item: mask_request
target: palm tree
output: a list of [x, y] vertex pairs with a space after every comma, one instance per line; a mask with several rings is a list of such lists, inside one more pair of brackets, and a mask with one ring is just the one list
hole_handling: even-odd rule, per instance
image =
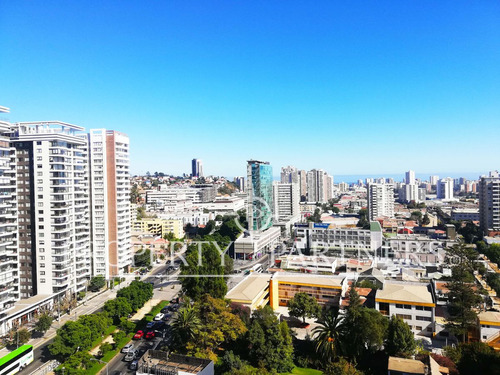
[[178, 312], [176, 316], [173, 320], [171, 326], [174, 336], [178, 342], [180, 346], [184, 347], [188, 341], [194, 338], [196, 331], [200, 328], [201, 324], [200, 320], [194, 307], [190, 305], [186, 305], [185, 307], [181, 308]]
[[315, 351], [326, 361], [332, 362], [341, 351], [340, 344], [340, 339], [343, 329], [343, 318], [339, 313], [339, 308], [329, 308], [323, 315], [323, 316], [319, 321], [319, 326], [315, 327], [312, 331], [315, 343]]

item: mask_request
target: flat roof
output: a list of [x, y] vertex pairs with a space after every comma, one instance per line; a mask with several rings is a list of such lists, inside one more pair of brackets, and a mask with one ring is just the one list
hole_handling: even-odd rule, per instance
[[0, 113], [10, 113], [10, 109], [8, 107], [0, 106]]
[[38, 308], [40, 303], [44, 302], [51, 299], [57, 295], [47, 295], [42, 294], [16, 301], [14, 304], [14, 309], [7, 311], [7, 315], [2, 319], [9, 319], [20, 312], [23, 312], [32, 309]]
[[248, 304], [252, 302], [268, 287], [271, 276], [270, 274], [252, 273], [244, 279], [233, 288], [226, 294], [226, 298], [237, 301], [248, 301]]
[[491, 323], [495, 325], [500, 325], [500, 312], [492, 311], [485, 311], [487, 312], [482, 312], [478, 314], [478, 317], [480, 321], [480, 324], [485, 324], [481, 322], [490, 323]]
[[281, 283], [303, 284], [316, 285], [319, 287], [328, 287], [341, 288], [344, 277], [343, 276], [329, 275], [316, 275], [300, 273], [294, 273], [280, 272], [273, 275], [273, 280], [277, 281]]
[[58, 125], [76, 130], [84, 131], [85, 129], [84, 127], [77, 125], [67, 123], [60, 121], [55, 120], [51, 121], [44, 121], [24, 122], [19, 122], [15, 124], [26, 126], [35, 126], [54, 125]]
[[395, 282], [385, 282], [383, 289], [377, 290], [376, 297], [376, 301], [382, 302], [389, 301], [413, 303], [416, 304], [435, 305], [433, 299], [432, 295], [428, 288], [428, 284], [420, 284], [404, 282], [399, 283]]
[[406, 374], [420, 374], [425, 375], [425, 366], [423, 362], [417, 360], [409, 359], [394, 357], [389, 357], [388, 366], [388, 371], [397, 371]]

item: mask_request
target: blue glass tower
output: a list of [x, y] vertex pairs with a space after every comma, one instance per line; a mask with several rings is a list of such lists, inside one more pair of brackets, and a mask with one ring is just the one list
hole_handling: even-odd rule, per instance
[[262, 231], [272, 227], [272, 201], [273, 197], [272, 182], [272, 168], [268, 162], [249, 160], [247, 166], [248, 190], [247, 217], [249, 225], [249, 229], [252, 231]]

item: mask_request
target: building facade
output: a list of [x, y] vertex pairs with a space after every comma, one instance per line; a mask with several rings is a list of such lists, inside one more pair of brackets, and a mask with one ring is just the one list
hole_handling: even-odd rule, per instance
[[92, 129], [88, 135], [89, 149], [92, 224], [91, 224], [93, 275], [102, 275], [107, 279], [127, 272], [132, 263], [132, 249], [130, 241], [131, 230], [130, 207], [129, 139], [127, 135], [112, 130], [100, 129]]
[[272, 174], [272, 167], [266, 162], [251, 160], [247, 162], [247, 192], [248, 196], [247, 209], [247, 218], [249, 225], [249, 230], [254, 231], [262, 231], [271, 227], [273, 222], [272, 218], [273, 196], [272, 183], [273, 179]]
[[273, 202], [274, 222], [287, 222], [300, 216], [300, 209], [299, 205], [300, 201], [300, 192], [298, 183], [282, 183], [275, 181], [273, 183]]
[[394, 217], [394, 195], [393, 186], [389, 184], [368, 183], [367, 190], [367, 194], [368, 214], [369, 220], [374, 220], [380, 217], [386, 217], [390, 218]]
[[453, 179], [448, 177], [449, 178], [440, 179], [437, 184], [437, 198], [446, 201], [452, 200], [453, 198], [454, 181]]
[[496, 171], [489, 173], [489, 176], [482, 176], [479, 185], [479, 204], [480, 226], [484, 234], [490, 236], [494, 236], [500, 233], [500, 174]]
[[91, 275], [90, 252], [89, 202], [87, 142], [82, 133], [82, 127], [61, 122], [51, 121], [47, 122], [28, 122], [18, 123], [13, 138], [13, 143], [17, 151], [17, 177], [19, 228], [20, 290], [22, 299], [41, 294], [49, 295], [54, 294], [73, 293], [84, 290], [88, 279]]

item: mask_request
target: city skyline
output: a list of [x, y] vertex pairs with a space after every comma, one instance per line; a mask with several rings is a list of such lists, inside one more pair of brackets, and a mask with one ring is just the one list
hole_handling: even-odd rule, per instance
[[[58, 120], [80, 125], [86, 128], [113, 128], [128, 133], [131, 141], [131, 173], [136, 174], [156, 170], [178, 175], [189, 172], [189, 161], [195, 155], [205, 162], [205, 175], [243, 176], [245, 161], [252, 158], [267, 160], [275, 166], [299, 164], [302, 169], [322, 168], [332, 175], [401, 173], [408, 169], [453, 172], [497, 169], [500, 162], [495, 143], [500, 129], [500, 83], [497, 68], [500, 64], [500, 12], [498, 3], [478, 4], [443, 2], [439, 4], [407, 4], [391, 1], [376, 5], [321, 2], [313, 6], [296, 2], [249, 4], [220, 3], [216, 8], [205, 2], [157, 4], [146, 7], [141, 3], [82, 5], [54, 1], [41, 3], [2, 2], [0, 25], [3, 42], [0, 69], [4, 72], [2, 104], [11, 108], [11, 114], [2, 116], [11, 122]], [[470, 152], [459, 152], [477, 144], [472, 158]]]

